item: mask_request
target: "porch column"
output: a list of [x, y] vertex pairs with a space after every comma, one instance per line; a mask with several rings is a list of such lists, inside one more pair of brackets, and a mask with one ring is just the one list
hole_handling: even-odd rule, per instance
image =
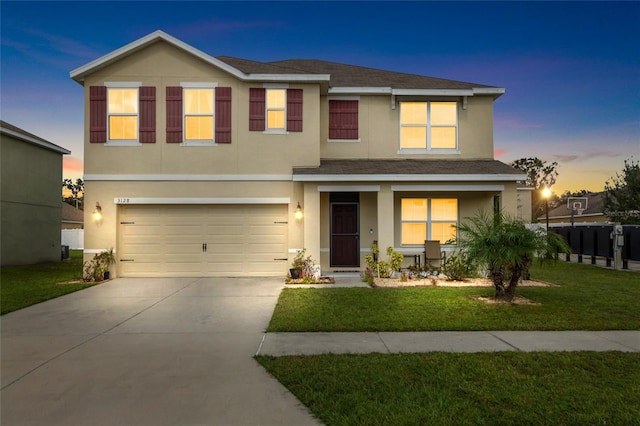
[[394, 247], [394, 201], [393, 192], [389, 184], [384, 184], [380, 186], [380, 190], [377, 194], [377, 210], [378, 232], [378, 246], [380, 250], [380, 255], [384, 258], [386, 258], [386, 250], [389, 246]]
[[303, 243], [306, 250], [306, 256], [311, 255], [317, 266], [320, 266], [320, 195], [316, 183], [305, 183], [304, 188], [304, 204], [303, 208], [304, 214], [304, 241]]

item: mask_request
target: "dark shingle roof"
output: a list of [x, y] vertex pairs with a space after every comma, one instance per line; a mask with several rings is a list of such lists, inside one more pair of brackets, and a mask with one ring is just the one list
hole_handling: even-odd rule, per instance
[[[584, 198], [587, 198], [588, 205], [586, 209], [581, 213], [584, 215], [603, 214], [604, 208], [604, 192], [597, 193], [589, 193], [584, 196]], [[571, 217], [571, 210], [567, 207], [567, 203], [565, 201], [563, 204], [549, 211], [549, 218], [562, 217]], [[575, 214], [576, 218], [578, 216], [577, 211]], [[539, 217], [544, 219], [544, 215]]]
[[336, 87], [392, 87], [396, 89], [456, 89], [487, 88], [492, 86], [482, 85], [424, 76], [383, 70], [312, 59], [294, 59], [272, 62], [270, 64], [301, 70], [305, 72], [313, 72], [331, 75], [331, 86]]
[[322, 74], [316, 71], [309, 72], [296, 69], [292, 69], [274, 64], [261, 62], [245, 59], [237, 58], [226, 56], [218, 56], [215, 58], [247, 74]]
[[419, 75], [377, 69], [312, 59], [296, 59], [268, 62], [260, 62], [226, 56], [218, 56], [217, 59], [247, 74], [309, 74], [330, 75], [330, 86], [335, 87], [390, 87], [394, 89], [422, 89], [449, 90], [453, 89], [468, 90], [475, 88], [493, 88], [493, 86], [463, 82]]
[[434, 160], [428, 159], [424, 160], [412, 159], [376, 159], [374, 160], [321, 160], [321, 165], [316, 168], [293, 168], [293, 175], [413, 175], [476, 175], [480, 174], [487, 175], [493, 174], [506, 175], [522, 175], [523, 172], [497, 160]]

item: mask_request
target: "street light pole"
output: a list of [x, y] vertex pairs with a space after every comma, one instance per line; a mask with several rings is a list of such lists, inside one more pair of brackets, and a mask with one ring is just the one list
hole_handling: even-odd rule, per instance
[[548, 202], [552, 192], [549, 187], [545, 187], [542, 192], [542, 195], [545, 200], [546, 223], [546, 231], [548, 235], [549, 229], [549, 204]]

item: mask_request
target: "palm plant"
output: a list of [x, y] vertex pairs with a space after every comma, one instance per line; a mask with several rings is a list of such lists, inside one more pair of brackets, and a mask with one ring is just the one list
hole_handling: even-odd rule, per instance
[[509, 301], [513, 300], [518, 283], [527, 272], [533, 261], [537, 257], [541, 260], [557, 260], [559, 252], [568, 253], [570, 249], [561, 237], [553, 232], [548, 233], [540, 229], [536, 230], [528, 229], [522, 221], [510, 218], [501, 213], [489, 214], [485, 210], [458, 226], [459, 234], [458, 246], [467, 253], [471, 259], [487, 269], [489, 277], [495, 288], [495, 298]]

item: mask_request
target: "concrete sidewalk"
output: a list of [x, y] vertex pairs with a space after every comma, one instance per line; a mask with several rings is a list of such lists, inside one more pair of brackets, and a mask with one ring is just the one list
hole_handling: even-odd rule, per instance
[[541, 351], [609, 351], [640, 352], [640, 331], [632, 330], [614, 331], [473, 331], [469, 332], [451, 331], [427, 332], [357, 332], [323, 333], [314, 332], [306, 333], [265, 333], [256, 355], [273, 355], [271, 356], [359, 353], [409, 353], [442, 351], [447, 352], [471, 352], [516, 351], [526, 352]]

